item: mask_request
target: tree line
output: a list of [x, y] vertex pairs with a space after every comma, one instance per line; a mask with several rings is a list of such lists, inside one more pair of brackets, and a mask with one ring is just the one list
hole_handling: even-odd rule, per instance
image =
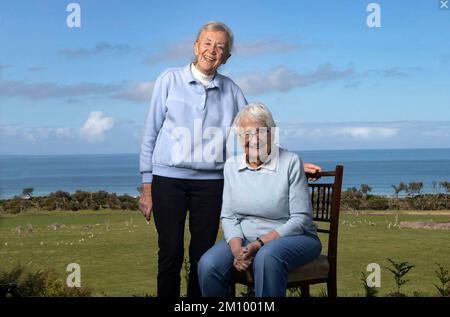
[[[441, 182], [433, 182], [433, 194], [422, 194], [423, 182], [413, 182], [407, 183], [401, 182], [397, 185], [392, 185], [393, 191], [393, 196], [371, 195], [372, 187], [367, 184], [361, 184], [359, 188], [355, 187], [348, 188], [342, 192], [341, 201], [341, 208], [344, 210], [450, 210], [450, 182], [445, 181]], [[22, 194], [11, 199], [0, 200], [0, 213], [18, 213], [29, 210], [39, 210], [50, 211], [65, 210], [69, 211], [111, 209], [116, 210], [138, 210], [138, 197], [134, 197], [126, 194], [120, 195], [104, 191], [90, 192], [78, 190], [74, 193], [70, 193], [65, 191], [57, 191], [44, 196], [33, 196], [34, 189], [31, 187], [22, 189]], [[142, 186], [136, 189], [141, 192]], [[401, 193], [406, 194], [401, 197]]]
[[72, 194], [65, 191], [57, 191], [44, 196], [33, 196], [33, 188], [24, 188], [21, 196], [17, 196], [11, 199], [4, 200], [0, 200], [0, 213], [19, 213], [28, 210], [44, 210], [48, 211], [65, 210], [71, 211], [86, 210], [115, 209], [113, 210], [138, 210], [138, 198], [126, 194], [118, 195], [115, 193], [109, 193], [105, 191], [90, 192], [78, 190]]
[[[341, 207], [345, 210], [434, 210], [450, 210], [450, 182], [444, 181], [440, 183], [433, 181], [433, 194], [426, 194], [422, 193], [423, 187], [423, 182], [413, 182], [407, 183], [401, 182], [397, 185], [392, 185], [393, 191], [393, 196], [371, 195], [372, 187], [367, 184], [361, 184], [359, 188], [355, 187], [348, 188], [342, 192], [341, 201]], [[406, 195], [399, 196], [402, 192]]]

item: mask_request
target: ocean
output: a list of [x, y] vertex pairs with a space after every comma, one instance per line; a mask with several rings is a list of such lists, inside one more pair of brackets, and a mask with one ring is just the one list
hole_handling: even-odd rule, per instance
[[[140, 186], [139, 161], [139, 154], [111, 154], [107, 155], [66, 155], [44, 156], [4, 155], [0, 156], [0, 198], [8, 198], [21, 194], [23, 188], [34, 187], [33, 195], [43, 195], [59, 190], [73, 192], [77, 190], [92, 191], [102, 190], [119, 194], [139, 195], [136, 187]], [[344, 165], [343, 189], [354, 186], [359, 187], [362, 183], [372, 186], [372, 194], [393, 195], [392, 185], [397, 185], [402, 182], [420, 181], [424, 183], [423, 193], [432, 193], [437, 189], [433, 187], [433, 182], [450, 181], [450, 149], [403, 149], [399, 150], [372, 150], [296, 151], [304, 161], [314, 163], [321, 166], [325, 169], [333, 169], [336, 164]]]

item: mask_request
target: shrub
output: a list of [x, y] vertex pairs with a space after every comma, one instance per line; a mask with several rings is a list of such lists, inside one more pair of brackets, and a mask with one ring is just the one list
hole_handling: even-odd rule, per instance
[[444, 269], [441, 265], [437, 263], [436, 265], [438, 266], [438, 270], [435, 271], [436, 277], [439, 279], [440, 285], [438, 285], [434, 284], [440, 295], [441, 296], [446, 297], [450, 296], [450, 278], [449, 271]]
[[406, 191], [409, 196], [413, 196], [413, 197], [420, 194], [422, 189], [423, 189], [423, 182], [410, 182], [407, 186]]
[[367, 200], [366, 205], [367, 203], [367, 208], [365, 209], [376, 210], [385, 210], [389, 209], [389, 200], [383, 197], [379, 197], [373, 196], [371, 198]]
[[27, 271], [23, 265], [19, 264], [14, 267], [9, 271], [4, 271], [0, 272], [0, 284], [17, 283], [21, 294], [25, 296], [42, 297], [84, 297], [91, 296], [92, 290], [89, 288], [84, 287], [76, 288], [68, 288], [65, 284], [58, 276], [55, 271], [50, 269], [44, 270], [38, 270], [33, 272]]
[[415, 266], [411, 265], [407, 262], [397, 262], [389, 258], [388, 257], [388, 261], [392, 264], [392, 268], [386, 267], [394, 276], [395, 284], [396, 282], [397, 289], [396, 291], [389, 294], [390, 296], [397, 297], [402, 297], [407, 296], [401, 292], [400, 290], [402, 285], [406, 284], [409, 280], [404, 279], [404, 278], [409, 271]]
[[353, 188], [347, 188], [346, 191], [342, 192], [341, 196], [341, 200], [343, 208], [353, 210], [358, 210], [361, 204], [361, 201], [363, 197], [363, 194], [355, 187], [351, 187]]
[[370, 287], [367, 283], [367, 275], [365, 272], [361, 272], [362, 277], [360, 279], [363, 285], [363, 287], [365, 291], [365, 296], [368, 297], [374, 297], [377, 295], [378, 291], [376, 288], [377, 287]]

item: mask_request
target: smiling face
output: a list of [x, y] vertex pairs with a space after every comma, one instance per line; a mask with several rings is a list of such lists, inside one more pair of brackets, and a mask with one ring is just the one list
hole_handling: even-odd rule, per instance
[[204, 30], [200, 35], [198, 39], [194, 44], [194, 50], [197, 60], [195, 65], [199, 71], [207, 75], [211, 75], [215, 73], [218, 68], [221, 64], [225, 64], [227, 60], [230, 56], [228, 46], [228, 38], [226, 32], [222, 31], [208, 31]]
[[271, 142], [272, 138], [271, 136], [270, 129], [266, 127], [260, 122], [254, 118], [248, 115], [246, 115], [240, 119], [239, 126], [239, 132], [241, 144], [243, 147], [248, 163], [253, 166], [257, 166], [261, 164], [266, 160], [271, 150]]

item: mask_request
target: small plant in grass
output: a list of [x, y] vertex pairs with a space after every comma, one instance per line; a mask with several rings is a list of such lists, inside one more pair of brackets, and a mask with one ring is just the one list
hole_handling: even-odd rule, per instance
[[294, 287], [296, 288], [291, 288], [287, 289], [287, 296], [290, 297], [300, 297], [301, 295], [301, 291], [300, 287]]
[[254, 288], [250, 286], [246, 286], [246, 291], [240, 293], [242, 297], [255, 297], [255, 295]]
[[433, 284], [436, 288], [441, 296], [446, 297], [450, 296], [450, 287], [449, 289], [450, 283], [450, 278], [449, 271], [444, 269], [439, 263], [436, 263], [437, 267], [438, 265], [438, 270], [435, 271], [436, 276], [439, 280], [440, 281], [440, 285]]
[[400, 292], [401, 286], [405, 284], [409, 281], [404, 278], [409, 271], [415, 266], [411, 265], [407, 262], [397, 262], [389, 258], [387, 260], [390, 262], [393, 268], [388, 267], [384, 267], [394, 274], [394, 278], [397, 288], [396, 292], [393, 292], [389, 294], [389, 296], [398, 297], [402, 297], [406, 296], [406, 295]]
[[319, 292], [317, 296], [320, 297], [328, 297], [328, 293], [326, 289], [322, 287]]
[[378, 290], [375, 288], [377, 287], [370, 287], [367, 283], [367, 279], [368, 275], [364, 272], [361, 272], [362, 277], [361, 278], [365, 292], [365, 296], [368, 297], [376, 297]]

